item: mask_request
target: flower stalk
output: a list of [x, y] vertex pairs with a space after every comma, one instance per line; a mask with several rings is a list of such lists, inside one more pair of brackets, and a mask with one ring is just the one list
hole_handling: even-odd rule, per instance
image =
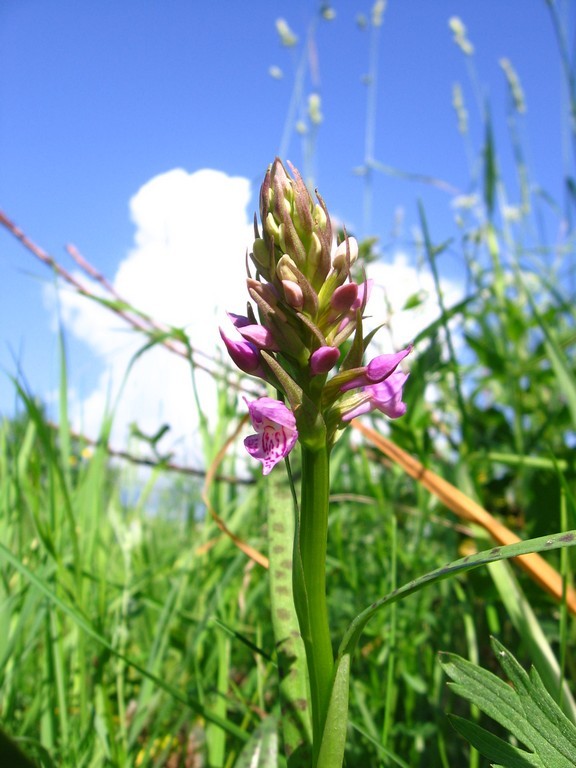
[[[326, 446], [319, 449], [302, 448], [302, 473], [300, 515], [296, 545], [299, 549], [305, 598], [303, 607], [295, 602], [305, 646], [309, 671], [312, 702], [312, 718], [315, 753], [316, 758], [320, 744], [331, 692], [334, 662], [329, 626], [326, 593], [326, 562], [329, 496], [329, 455]], [[296, 594], [300, 586], [296, 575], [294, 589]]]

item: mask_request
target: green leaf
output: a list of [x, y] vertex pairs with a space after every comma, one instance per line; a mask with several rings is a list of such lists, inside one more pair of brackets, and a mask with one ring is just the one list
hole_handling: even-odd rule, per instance
[[489, 113], [486, 116], [485, 142], [483, 150], [484, 162], [484, 199], [489, 217], [493, 215], [497, 178], [496, 155], [495, 150], [491, 119]]
[[525, 285], [523, 287], [527, 298], [536, 319], [545, 337], [545, 347], [549, 359], [557, 378], [558, 384], [568, 405], [572, 418], [573, 425], [576, 429], [576, 377], [572, 366], [569, 362], [550, 324], [543, 319], [536, 306], [534, 298]]
[[406, 300], [404, 304], [401, 309], [404, 311], [419, 307], [426, 301], [427, 295], [425, 291], [421, 290], [417, 292], [410, 295]]
[[309, 703], [309, 688], [305, 649], [298, 622], [294, 601], [292, 583], [292, 567], [295, 524], [294, 504], [284, 477], [279, 473], [272, 473], [270, 480], [268, 511], [269, 570], [271, 611], [280, 681], [279, 690], [282, 715], [281, 724], [284, 745], [288, 758], [288, 768], [305, 768], [311, 764], [312, 734], [311, 713]]
[[129, 665], [169, 694], [176, 700], [199, 714], [207, 720], [219, 726], [224, 730], [243, 741], [247, 741], [247, 735], [245, 731], [231, 721], [220, 717], [206, 708], [198, 701], [192, 697], [184, 695], [163, 679], [137, 663], [133, 659], [117, 650], [110, 641], [98, 632], [79, 607], [66, 602], [56, 594], [49, 584], [47, 579], [38, 576], [23, 564], [18, 557], [0, 542], [0, 558], [3, 558], [33, 585], [39, 589], [48, 599], [75, 622], [78, 627], [104, 647], [117, 658]]
[[338, 660], [333, 685], [317, 763], [317, 768], [340, 768], [343, 762], [347, 731], [349, 684], [351, 654], [346, 654]]
[[477, 724], [455, 715], [449, 715], [448, 719], [455, 729], [459, 733], [466, 739], [483, 755], [492, 761], [497, 761], [499, 766], [505, 766], [505, 768], [531, 768], [535, 766], [542, 768], [541, 760], [493, 735]]
[[469, 740], [472, 745], [491, 760], [496, 760], [505, 768], [523, 768], [530, 765], [539, 768], [573, 768], [575, 764], [576, 746], [576, 727], [564, 714], [545, 688], [535, 668], [528, 674], [509, 651], [496, 640], [492, 638], [492, 644], [496, 657], [510, 681], [506, 683], [495, 675], [456, 655], [442, 654], [441, 664], [445, 672], [454, 682], [451, 686], [455, 692], [470, 701], [486, 714], [505, 728], [529, 750], [515, 749], [478, 726], [456, 718], [451, 718], [456, 729]]

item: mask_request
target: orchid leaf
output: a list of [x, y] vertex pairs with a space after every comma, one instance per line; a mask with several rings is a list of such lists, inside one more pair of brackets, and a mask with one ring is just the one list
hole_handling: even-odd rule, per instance
[[332, 690], [317, 763], [317, 768], [332, 768], [343, 765], [344, 753], [347, 733], [346, 725], [348, 717], [349, 682], [351, 654], [345, 654], [337, 662]]
[[280, 701], [282, 712], [281, 725], [285, 750], [288, 755], [288, 768], [307, 768], [311, 761], [312, 728], [309, 701], [309, 689], [305, 650], [299, 627], [293, 596], [293, 547], [295, 524], [294, 504], [288, 487], [281, 473], [272, 473], [270, 479], [268, 514], [269, 567], [271, 611], [280, 681], [279, 686]]

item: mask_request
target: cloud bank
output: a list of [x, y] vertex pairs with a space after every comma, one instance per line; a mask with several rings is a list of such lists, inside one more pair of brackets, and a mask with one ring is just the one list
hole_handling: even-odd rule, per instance
[[[155, 177], [145, 184], [130, 201], [130, 214], [135, 227], [134, 245], [120, 265], [112, 281], [113, 288], [133, 306], [159, 322], [186, 329], [193, 346], [209, 355], [220, 354], [221, 341], [217, 331], [218, 325], [227, 321], [225, 309], [241, 311], [244, 305], [245, 253], [253, 238], [253, 228], [248, 211], [251, 191], [249, 180], [206, 169], [191, 173], [178, 168]], [[181, 459], [198, 461], [198, 441], [194, 438], [198, 422], [188, 365], [179, 357], [157, 346], [146, 352], [135, 363], [124, 385], [115, 410], [113, 444], [125, 445], [129, 425], [135, 421], [143, 432], [152, 434], [165, 422], [172, 428], [162, 443], [163, 448], [176, 449]], [[72, 389], [71, 396], [74, 426], [91, 436], [97, 435], [107, 409], [114, 402], [133, 355], [141, 348], [146, 339], [131, 331], [109, 311], [77, 294], [65, 291], [59, 297], [61, 318], [67, 332], [83, 342], [100, 361], [101, 372], [91, 391], [82, 396]], [[206, 413], [215, 412], [215, 382], [200, 373], [198, 379], [203, 409]]]

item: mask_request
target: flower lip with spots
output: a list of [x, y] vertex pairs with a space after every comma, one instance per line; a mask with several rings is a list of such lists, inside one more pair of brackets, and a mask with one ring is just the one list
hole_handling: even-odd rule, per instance
[[288, 455], [296, 443], [298, 436], [294, 414], [283, 402], [267, 397], [263, 397], [250, 402], [244, 398], [249, 410], [250, 418], [256, 434], [251, 435], [244, 440], [244, 444], [249, 454], [262, 463], [264, 476], [268, 474], [276, 464]]

